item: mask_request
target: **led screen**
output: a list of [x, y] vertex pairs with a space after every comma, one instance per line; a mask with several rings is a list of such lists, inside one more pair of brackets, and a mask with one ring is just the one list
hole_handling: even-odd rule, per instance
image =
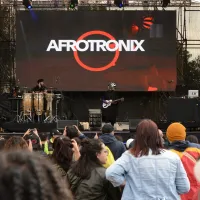
[[171, 91], [175, 90], [176, 84], [176, 11], [121, 11], [90, 11], [86, 12], [82, 11], [36, 11], [19, 11], [17, 14], [17, 51], [16, 55], [17, 71], [17, 78], [22, 86], [33, 87], [37, 80], [43, 78], [47, 86], [51, 86], [66, 91], [104, 91], [109, 82], [115, 82], [119, 91]]

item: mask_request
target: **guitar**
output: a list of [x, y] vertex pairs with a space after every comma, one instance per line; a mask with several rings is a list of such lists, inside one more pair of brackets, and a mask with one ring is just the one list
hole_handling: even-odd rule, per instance
[[121, 98], [113, 101], [111, 100], [107, 100], [103, 102], [102, 106], [103, 108], [107, 108], [113, 104], [114, 104], [118, 102], [123, 102], [124, 100], [124, 98]]

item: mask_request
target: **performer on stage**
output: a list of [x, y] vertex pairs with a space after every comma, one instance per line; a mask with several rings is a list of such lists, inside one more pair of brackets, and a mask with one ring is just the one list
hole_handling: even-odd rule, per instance
[[103, 122], [107, 123], [111, 123], [114, 127], [114, 125], [116, 122], [117, 113], [118, 109], [118, 102], [114, 103], [112, 103], [113, 101], [117, 99], [117, 95], [115, 89], [116, 91], [116, 83], [112, 82], [108, 84], [108, 89], [105, 93], [103, 99], [103, 103], [107, 103], [111, 102], [111, 105], [109, 107], [105, 108], [102, 105], [102, 118]]
[[45, 94], [47, 93], [47, 89], [45, 85], [44, 84], [44, 79], [40, 79], [37, 81], [37, 85], [32, 89], [34, 97], [34, 113], [35, 111], [34, 121], [43, 122], [45, 118], [45, 117], [47, 102], [45, 98], [45, 97], [44, 93]]
[[34, 92], [46, 92], [47, 90], [45, 89], [47, 89], [45, 85], [44, 84], [44, 79], [40, 79], [37, 81], [37, 85], [31, 90]]

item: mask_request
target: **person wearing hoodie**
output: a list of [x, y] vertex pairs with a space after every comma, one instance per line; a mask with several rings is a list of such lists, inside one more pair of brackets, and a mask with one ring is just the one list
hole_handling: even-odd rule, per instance
[[114, 129], [112, 125], [110, 124], [105, 124], [102, 128], [102, 135], [98, 138], [101, 139], [104, 143], [111, 151], [113, 155], [115, 160], [117, 160], [126, 150], [125, 146], [124, 146], [123, 142], [117, 140], [114, 135]]
[[167, 129], [166, 135], [169, 142], [170, 143], [168, 148], [175, 153], [180, 157], [188, 177], [190, 182], [190, 190], [188, 193], [181, 195], [181, 200], [192, 200], [197, 192], [200, 188], [200, 184], [196, 179], [194, 175], [194, 167], [196, 163], [200, 157], [200, 145], [185, 140], [186, 138], [186, 129], [182, 124], [178, 123], [172, 123]]

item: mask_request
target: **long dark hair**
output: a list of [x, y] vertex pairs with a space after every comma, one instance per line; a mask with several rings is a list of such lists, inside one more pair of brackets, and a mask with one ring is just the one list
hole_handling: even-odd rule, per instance
[[48, 160], [43, 158], [38, 154], [26, 151], [20, 152], [2, 152], [0, 155], [0, 171], [3, 173], [0, 173], [0, 199], [9, 200], [47, 200], [45, 199], [52, 200], [72, 200], [71, 192], [67, 188], [65, 182], [60, 181], [60, 178], [56, 172], [55, 168], [52, 165]]
[[55, 162], [67, 172], [72, 162], [73, 156], [73, 152], [72, 148], [73, 148], [71, 141], [68, 137], [62, 136], [61, 137], [57, 137], [54, 141], [53, 146], [54, 150], [52, 156], [53, 161]]
[[94, 168], [102, 166], [100, 162], [97, 157], [97, 153], [100, 153], [102, 149], [102, 144], [101, 140], [91, 139], [85, 139], [85, 140], [81, 142], [82, 149], [81, 150], [81, 156], [77, 162], [72, 165], [72, 167], [71, 171], [77, 176], [82, 179], [89, 179], [91, 175], [91, 172]]
[[146, 155], [148, 155], [150, 148], [151, 150], [153, 155], [157, 155], [161, 153], [161, 148], [162, 150], [163, 146], [159, 133], [157, 125], [151, 120], [147, 119], [143, 120], [138, 124], [136, 131], [136, 137], [134, 143], [134, 147], [130, 150], [132, 154], [136, 157], [140, 157]]

